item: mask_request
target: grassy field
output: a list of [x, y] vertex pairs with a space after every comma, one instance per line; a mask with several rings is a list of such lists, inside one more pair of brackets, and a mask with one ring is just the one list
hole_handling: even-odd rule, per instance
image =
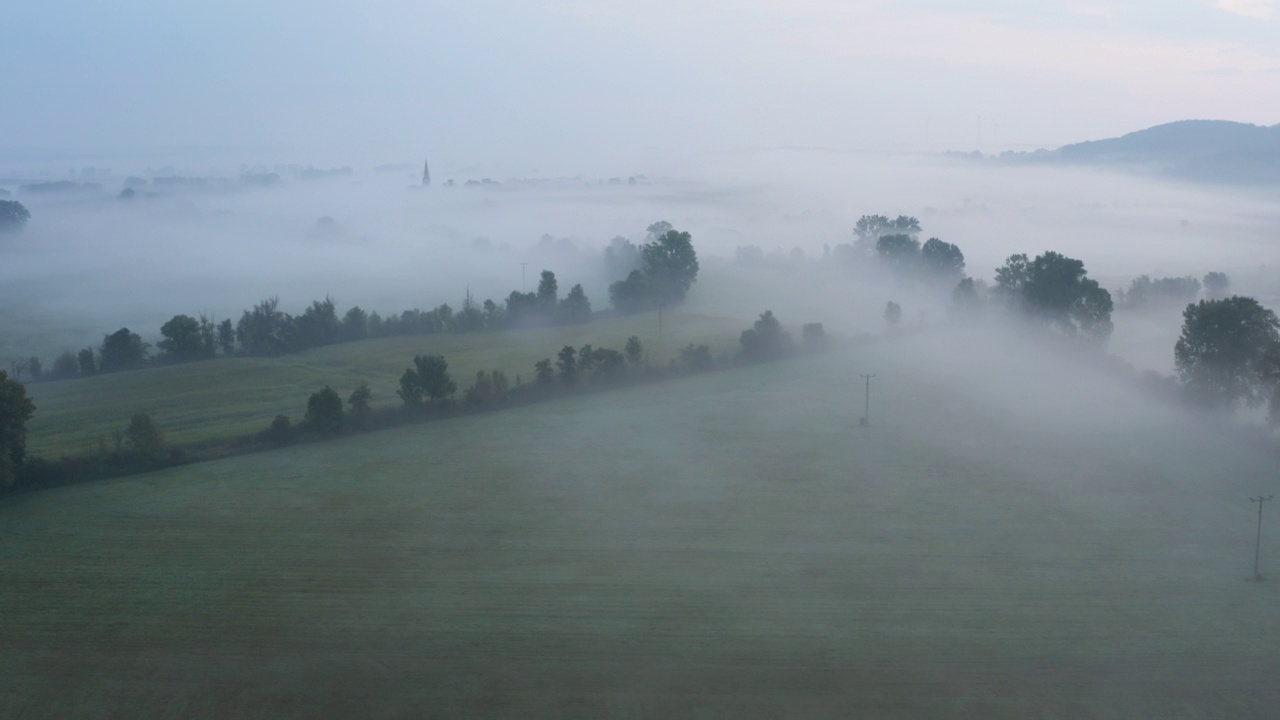
[[34, 454], [52, 456], [92, 449], [124, 428], [133, 412], [150, 412], [172, 443], [222, 439], [263, 430], [278, 413], [291, 416], [296, 423], [304, 414], [308, 397], [328, 383], [345, 398], [360, 382], [369, 383], [376, 406], [398, 405], [398, 380], [416, 354], [443, 354], [460, 391], [473, 381], [477, 370], [502, 370], [513, 384], [519, 375], [526, 383], [532, 379], [534, 362], [554, 356], [566, 344], [614, 348], [621, 351], [630, 335], [641, 337], [650, 363], [666, 365], [688, 343], [707, 344], [716, 352], [736, 349], [738, 334], [750, 324], [685, 313], [664, 313], [662, 336], [657, 335], [656, 314], [650, 313], [575, 326], [512, 332], [400, 337], [337, 345], [279, 358], [234, 358], [126, 372], [83, 379], [28, 385], [28, 392], [38, 407], [29, 429], [28, 450]]
[[[1280, 706], [1279, 582], [1250, 583], [1254, 527], [1248, 495], [1278, 491], [1273, 460], [1212, 429], [1142, 403], [1117, 383], [1082, 371], [1036, 384], [1050, 358], [1028, 357], [989, 368], [1001, 381], [979, 386], [963, 347], [936, 363], [936, 340], [905, 339], [852, 353], [833, 353], [108, 481], [7, 498], [0, 503], [0, 717], [321, 718], [325, 717], [1270, 718]], [[855, 375], [872, 370], [872, 425], [859, 427], [863, 387]], [[1262, 570], [1280, 579], [1280, 554], [1270, 553]]]

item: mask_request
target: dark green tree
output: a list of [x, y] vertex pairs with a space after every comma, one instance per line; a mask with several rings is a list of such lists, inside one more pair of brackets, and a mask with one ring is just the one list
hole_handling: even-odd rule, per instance
[[618, 311], [624, 313], [636, 313], [653, 307], [654, 301], [649, 281], [641, 270], [633, 270], [626, 279], [613, 283], [609, 287], [609, 293], [611, 302]]
[[354, 424], [360, 429], [368, 429], [372, 411], [371, 405], [372, 393], [368, 385], [362, 382], [353, 390], [347, 401], [350, 416]]
[[561, 382], [568, 384], [573, 384], [577, 378], [577, 374], [576, 349], [570, 345], [566, 345], [558, 352], [557, 366]]
[[629, 337], [624, 348], [624, 352], [628, 362], [634, 367], [638, 367], [642, 363], [644, 355], [643, 345], [638, 337], [633, 335]]
[[294, 438], [294, 431], [289, 416], [281, 414], [275, 417], [266, 430], [262, 433], [262, 437], [269, 442], [278, 446], [282, 446], [290, 444]]
[[25, 458], [26, 424], [33, 416], [36, 408], [33, 402], [27, 397], [25, 386], [14, 379], [10, 379], [5, 371], [0, 371], [0, 488], [7, 487], [14, 483]]
[[644, 245], [641, 250], [644, 272], [652, 293], [658, 302], [680, 302], [685, 298], [690, 287], [696, 280], [700, 268], [689, 233], [670, 229], [655, 240]]
[[342, 340], [348, 342], [362, 340], [369, 336], [368, 327], [368, 314], [358, 306], [354, 306], [346, 312], [341, 322], [340, 335]]
[[341, 431], [344, 417], [343, 403], [338, 393], [327, 385], [319, 391], [311, 395], [308, 400], [304, 423], [313, 431], [325, 434], [336, 434]]
[[76, 377], [79, 373], [79, 365], [75, 354], [68, 350], [63, 352], [55, 358], [49, 375], [51, 380], [62, 380]]
[[696, 345], [688, 344], [681, 352], [680, 364], [689, 372], [703, 372], [711, 369], [714, 365], [714, 360], [707, 345], [703, 344]]
[[902, 317], [902, 310], [900, 305], [893, 301], [889, 301], [886, 306], [884, 313], [884, 318], [891, 328], [895, 328], [900, 324]]
[[549, 313], [554, 310], [558, 299], [558, 283], [554, 272], [547, 270], [542, 270], [536, 295], [538, 304], [545, 312]]
[[19, 201], [0, 200], [0, 234], [20, 231], [25, 227], [31, 216], [28, 210]]
[[559, 316], [561, 322], [567, 324], [578, 324], [588, 322], [591, 318], [592, 311], [590, 302], [585, 293], [581, 284], [575, 284], [571, 289], [565, 299], [560, 301]]
[[201, 323], [193, 317], [180, 313], [164, 323], [160, 330], [163, 339], [158, 342], [157, 346], [161, 352], [161, 359], [170, 362], [184, 362], [201, 359], [207, 356]]
[[959, 247], [953, 244], [944, 242], [937, 238], [929, 238], [920, 249], [920, 261], [922, 268], [928, 277], [939, 282], [954, 283], [963, 276], [965, 268], [964, 256]]
[[1226, 297], [1230, 284], [1229, 278], [1225, 273], [1214, 271], [1206, 274], [1203, 279], [1204, 288], [1208, 299], [1220, 299]]
[[911, 272], [919, 265], [920, 257], [920, 244], [918, 240], [909, 234], [900, 233], [881, 236], [876, 244], [876, 254], [886, 265], [896, 272], [905, 274]]
[[1025, 254], [1009, 256], [1004, 266], [996, 270], [996, 292], [1012, 306], [1032, 317], [1043, 320], [1069, 334], [1081, 333], [1093, 340], [1104, 341], [1112, 332], [1111, 316], [1113, 305], [1110, 294], [1093, 279], [1088, 278], [1082, 261], [1049, 251], [1029, 262]]
[[240, 346], [246, 354], [253, 356], [276, 356], [284, 354], [293, 349], [294, 321], [292, 317], [278, 309], [279, 299], [273, 296], [262, 301], [249, 310], [245, 310], [236, 326], [236, 335]]
[[126, 449], [137, 459], [149, 464], [158, 463], [164, 459], [167, 447], [163, 433], [150, 415], [145, 413], [137, 413], [132, 416], [129, 424], [123, 434]]
[[80, 375], [86, 377], [96, 374], [97, 370], [95, 359], [95, 355], [92, 349], [88, 348], [84, 348], [77, 354], [77, 359]]
[[335, 343], [340, 339], [341, 323], [337, 316], [335, 302], [327, 296], [323, 301], [314, 301], [303, 313], [294, 320], [294, 331], [291, 343], [287, 350], [291, 351], [324, 346]]
[[1274, 312], [1263, 307], [1254, 298], [1235, 296], [1220, 300], [1205, 300], [1186, 306], [1181, 334], [1174, 348], [1175, 364], [1180, 380], [1190, 396], [1203, 406], [1225, 410], [1232, 409], [1242, 401], [1251, 406], [1259, 404], [1274, 392], [1277, 382], [1276, 354], [1280, 339], [1280, 322]]
[[555, 372], [553, 369], [551, 359], [545, 358], [535, 363], [535, 380], [540, 385], [549, 385], [555, 381]]
[[740, 336], [740, 342], [744, 355], [750, 360], [765, 360], [778, 358], [789, 353], [792, 348], [790, 335], [782, 327], [772, 312], [767, 310], [754, 323], [752, 329], [744, 330]]
[[139, 335], [131, 332], [126, 328], [122, 328], [114, 333], [105, 336], [99, 351], [99, 357], [98, 370], [105, 373], [123, 370], [136, 369], [146, 364], [148, 344], [143, 343]]
[[447, 361], [440, 355], [418, 355], [413, 358], [414, 367], [406, 370], [401, 379], [401, 387], [400, 396], [406, 405], [420, 406], [424, 399], [438, 403], [457, 391], [457, 386], [448, 373]]
[[225, 319], [217, 325], [216, 335], [218, 344], [223, 354], [228, 357], [235, 355], [236, 334], [231, 319]]
[[425, 391], [418, 379], [416, 370], [408, 367], [400, 377], [398, 394], [405, 406], [412, 408], [420, 408], [424, 405]]

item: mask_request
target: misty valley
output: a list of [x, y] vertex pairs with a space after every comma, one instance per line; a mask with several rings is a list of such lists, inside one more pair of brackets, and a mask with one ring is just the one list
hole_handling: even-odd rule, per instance
[[1280, 704], [1280, 623], [1274, 622], [1280, 555], [1268, 500], [1279, 489], [1280, 415], [1280, 215], [1268, 166], [1240, 147], [1153, 170], [1112, 164], [1135, 140], [1090, 151], [981, 156], [781, 148], [706, 154], [679, 166], [607, 175], [487, 174], [462, 163], [171, 167], [59, 174], [24, 165], [0, 181], [0, 717], [960, 717], [964, 718], [1269, 717]]

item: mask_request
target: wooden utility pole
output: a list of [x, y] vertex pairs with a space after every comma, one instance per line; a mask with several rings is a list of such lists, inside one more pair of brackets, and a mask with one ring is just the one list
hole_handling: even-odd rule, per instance
[[864, 407], [864, 414], [860, 424], [865, 425], [869, 425], [869, 391], [870, 379], [876, 376], [873, 374], [861, 374], [860, 377], [864, 379], [866, 384]]
[[1265, 502], [1273, 499], [1273, 496], [1269, 495], [1255, 498], [1250, 498], [1250, 503], [1258, 503], [1258, 520], [1257, 533], [1255, 547], [1255, 581], [1261, 581], [1262, 577], [1260, 573], [1259, 558], [1260, 560], [1260, 543], [1262, 523], [1263, 506]]

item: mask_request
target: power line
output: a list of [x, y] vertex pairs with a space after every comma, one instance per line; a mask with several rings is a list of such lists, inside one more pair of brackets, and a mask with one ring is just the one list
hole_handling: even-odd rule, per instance
[[1255, 498], [1250, 498], [1250, 503], [1258, 503], [1258, 521], [1257, 534], [1255, 548], [1255, 581], [1261, 581], [1262, 577], [1260, 573], [1259, 565], [1260, 551], [1260, 544], [1262, 524], [1263, 506], [1266, 501], [1272, 500], [1274, 496], [1269, 495]]

